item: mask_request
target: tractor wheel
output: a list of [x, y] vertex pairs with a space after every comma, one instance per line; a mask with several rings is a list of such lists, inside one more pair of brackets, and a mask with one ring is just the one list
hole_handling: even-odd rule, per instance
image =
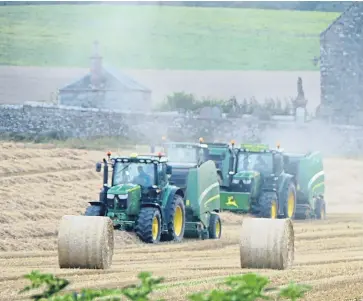
[[276, 219], [278, 216], [278, 211], [277, 194], [274, 192], [263, 192], [259, 200], [259, 216], [263, 218], [269, 218]]
[[158, 243], [160, 240], [162, 224], [161, 219], [161, 215], [159, 209], [154, 207], [145, 207], [141, 209], [136, 224], [135, 231], [137, 235], [143, 242], [148, 243]]
[[315, 215], [316, 219], [323, 220], [326, 218], [326, 205], [324, 199], [320, 198], [318, 199], [317, 199], [315, 207]]
[[288, 186], [283, 193], [282, 198], [284, 201], [284, 217], [293, 219], [295, 217], [296, 207], [296, 190], [295, 186], [293, 182], [290, 182]]
[[111, 266], [114, 248], [114, 231], [113, 224], [110, 218], [101, 216], [75, 216], [65, 215], [61, 220], [58, 233], [58, 256], [59, 268], [103, 269], [107, 269]]
[[185, 224], [185, 207], [183, 199], [180, 195], [175, 194], [173, 199], [167, 206], [165, 212], [166, 217], [168, 222], [167, 228], [168, 232], [162, 236], [162, 240], [167, 241], [171, 241], [171, 240], [180, 242], [184, 238]]
[[91, 205], [86, 208], [84, 216], [104, 216], [104, 208], [100, 207], [102, 206], [95, 205]]
[[208, 230], [209, 232], [209, 238], [212, 239], [220, 239], [222, 232], [222, 225], [221, 220], [218, 214], [211, 214], [209, 224]]

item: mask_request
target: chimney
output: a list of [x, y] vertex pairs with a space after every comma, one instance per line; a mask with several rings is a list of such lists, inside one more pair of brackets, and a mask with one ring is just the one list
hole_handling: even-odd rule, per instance
[[99, 53], [99, 45], [98, 41], [94, 41], [92, 55], [90, 58], [91, 60], [90, 75], [91, 85], [95, 88], [99, 87], [102, 81], [102, 58]]

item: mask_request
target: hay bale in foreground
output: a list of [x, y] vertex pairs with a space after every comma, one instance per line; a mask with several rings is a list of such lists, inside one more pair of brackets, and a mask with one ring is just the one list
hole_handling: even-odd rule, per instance
[[241, 268], [250, 268], [273, 269], [283, 270], [290, 267], [293, 263], [294, 257], [294, 233], [293, 224], [290, 219], [278, 219], [256, 218], [245, 218], [242, 223], [242, 228], [240, 236], [240, 258]]
[[59, 228], [58, 239], [58, 259], [60, 268], [72, 268], [95, 269], [107, 269], [111, 266], [114, 247], [114, 234], [113, 223], [108, 217], [92, 216], [75, 216], [67, 215], [62, 217]]

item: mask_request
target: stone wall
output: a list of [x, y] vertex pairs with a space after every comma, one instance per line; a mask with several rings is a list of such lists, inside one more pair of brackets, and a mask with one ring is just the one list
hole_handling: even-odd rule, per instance
[[363, 75], [363, 58], [361, 54], [363, 53], [363, 33], [362, 29], [363, 23], [363, 2], [358, 2], [349, 7], [338, 19], [321, 34], [320, 41], [320, 60], [321, 82], [321, 102], [323, 111], [328, 108], [332, 109], [335, 122], [356, 124], [360, 118], [355, 118], [357, 112], [363, 112], [363, 87], [362, 83]]
[[170, 140], [187, 141], [198, 141], [198, 137], [202, 137], [207, 141], [216, 141], [225, 142], [233, 139], [239, 142], [260, 142], [274, 145], [279, 142], [286, 150], [297, 152], [304, 152], [314, 150], [319, 150], [326, 154], [351, 154], [360, 155], [363, 151], [363, 130], [359, 127], [332, 126], [316, 120], [303, 124], [296, 123], [290, 118], [279, 118], [275, 116], [272, 121], [261, 121], [252, 116], [244, 116], [240, 118], [230, 118], [210, 119], [178, 114], [173, 112], [161, 113], [123, 112], [65, 107], [30, 105], [20, 106], [0, 106], [0, 133], [13, 133], [28, 134], [36, 136], [40, 135], [58, 134], [63, 137], [123, 136], [150, 144], [160, 141], [162, 136], [166, 135]]

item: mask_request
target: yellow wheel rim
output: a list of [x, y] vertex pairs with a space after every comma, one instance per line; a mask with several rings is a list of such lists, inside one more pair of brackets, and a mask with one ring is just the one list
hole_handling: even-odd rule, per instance
[[295, 204], [295, 198], [293, 192], [291, 192], [288, 199], [287, 210], [287, 211], [288, 218], [291, 218], [293, 216]]
[[154, 216], [152, 224], [152, 236], [153, 240], [156, 240], [158, 236], [159, 230], [159, 222], [157, 216]]
[[220, 236], [221, 230], [221, 225], [219, 219], [216, 224], [215, 234], [217, 238]]
[[275, 201], [273, 201], [271, 205], [271, 217], [272, 219], [276, 219], [277, 215], [277, 205]]
[[180, 235], [182, 231], [183, 221], [183, 215], [182, 210], [180, 206], [179, 205], [176, 209], [174, 217], [174, 231], [176, 236], [178, 236]]

